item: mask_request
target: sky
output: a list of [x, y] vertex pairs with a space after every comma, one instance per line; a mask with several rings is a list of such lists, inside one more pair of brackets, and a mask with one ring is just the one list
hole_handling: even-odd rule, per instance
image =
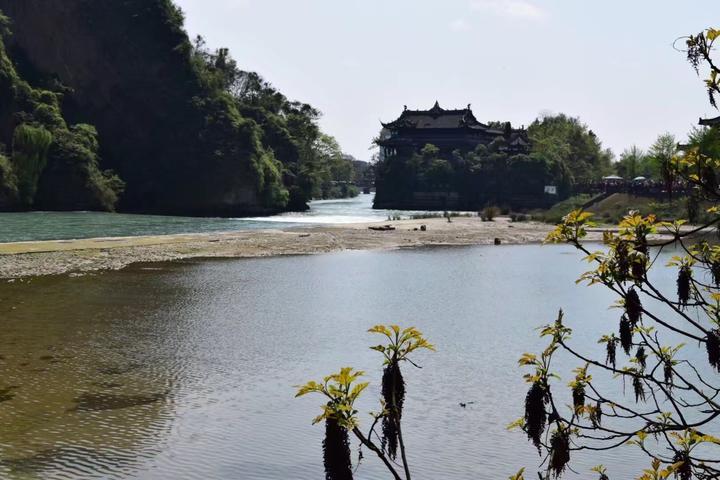
[[701, 116], [719, 115], [708, 103], [703, 83], [673, 44], [677, 38], [720, 24], [720, 0], [175, 0], [186, 14], [186, 27], [190, 35], [202, 34], [211, 48], [228, 47], [242, 69], [257, 71], [289, 98], [309, 103], [323, 112], [321, 126], [325, 132], [336, 137], [344, 151], [362, 160], [370, 159], [372, 140], [379, 132], [381, 123], [397, 119], [406, 104], [410, 109], [430, 109], [436, 100], [445, 108], [463, 108], [470, 104], [479, 121], [511, 121], [515, 127], [529, 124], [541, 114], [561, 112], [581, 118], [616, 155], [634, 144], [647, 149], [660, 133], [671, 132], [682, 141]]

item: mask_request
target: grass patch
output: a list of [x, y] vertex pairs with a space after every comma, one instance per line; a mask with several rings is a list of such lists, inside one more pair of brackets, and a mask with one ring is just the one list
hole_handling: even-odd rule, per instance
[[563, 217], [573, 210], [579, 209], [590, 201], [595, 196], [588, 194], [582, 194], [571, 197], [556, 204], [547, 210], [539, 210], [531, 212], [532, 219], [535, 220], [548, 223], [556, 224], [561, 222]]
[[[594, 214], [593, 220], [599, 223], [610, 224], [616, 224], [632, 210], [638, 211], [643, 215], [655, 214], [659, 220], [668, 221], [678, 219], [689, 219], [688, 197], [679, 198], [669, 202], [647, 197], [632, 196], [627, 194], [614, 194], [609, 197], [589, 207], [585, 210]], [[593, 198], [589, 195], [577, 195], [557, 204], [545, 211], [537, 211], [532, 213], [532, 219], [555, 224], [561, 222], [563, 216], [572, 211], [580, 208]], [[711, 205], [707, 203], [701, 203], [697, 208], [697, 216], [692, 223], [703, 223], [713, 218], [705, 212]]]

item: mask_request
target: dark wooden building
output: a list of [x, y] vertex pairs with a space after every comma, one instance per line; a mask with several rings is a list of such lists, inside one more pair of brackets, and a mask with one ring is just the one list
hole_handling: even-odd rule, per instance
[[[380, 160], [376, 166], [376, 185], [375, 208], [431, 210], [463, 210], [478, 209], [489, 203], [520, 206], [525, 196], [531, 197], [531, 203], [538, 204], [538, 197], [542, 200], [547, 172], [528, 156], [531, 146], [527, 132], [523, 129], [513, 129], [509, 123], [484, 124], [477, 120], [469, 105], [463, 109], [445, 110], [437, 102], [430, 110], [410, 110], [406, 107], [398, 119], [382, 125], [383, 129], [377, 143], [380, 148]], [[432, 158], [418, 155], [429, 143], [439, 150]], [[477, 151], [480, 145], [492, 147], [486, 152], [477, 152], [479, 156], [468, 156], [467, 153]], [[480, 166], [481, 158], [488, 159], [491, 154], [494, 158]]]
[[430, 110], [410, 110], [406, 107], [398, 119], [389, 123], [382, 123], [383, 129], [378, 144], [381, 150], [381, 158], [388, 158], [396, 155], [407, 156], [420, 151], [425, 145], [431, 144], [439, 148], [442, 153], [448, 154], [455, 150], [468, 151], [474, 150], [479, 144], [488, 145], [500, 136], [507, 141], [503, 147], [509, 153], [526, 153], [530, 144], [525, 129], [512, 129], [509, 123], [499, 128], [494, 128], [478, 121], [474, 115], [469, 105], [466, 109], [450, 110], [442, 109], [437, 101]]
[[703, 126], [712, 127], [720, 127], [720, 117], [716, 117], [714, 118], [708, 119], [704, 119], [700, 118], [699, 125]]

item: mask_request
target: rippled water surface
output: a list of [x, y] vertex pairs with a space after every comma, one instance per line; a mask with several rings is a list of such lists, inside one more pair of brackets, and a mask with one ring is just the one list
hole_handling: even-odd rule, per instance
[[[88, 212], [48, 212], [0, 213], [0, 242], [78, 239], [85, 238], [217, 232], [295, 227], [328, 224], [343, 224], [382, 221], [398, 212], [383, 210], [372, 210], [373, 194], [363, 194], [357, 197], [349, 199], [327, 200], [314, 201], [310, 203], [310, 210], [298, 213], [287, 213], [268, 217], [246, 218], [206, 218], [140, 215]], [[402, 216], [407, 216], [417, 212], [404, 211]]]
[[[272, 259], [191, 262], [137, 266], [121, 271], [74, 278], [56, 277], [0, 284], [0, 479], [185, 479], [302, 480], [323, 478], [321, 456], [322, 426], [313, 427], [310, 420], [319, 412], [320, 398], [294, 399], [292, 386], [349, 365], [366, 370], [372, 385], [359, 405], [363, 411], [377, 410], [381, 366], [378, 354], [366, 348], [378, 341], [364, 331], [374, 323], [393, 322], [420, 327], [436, 345], [439, 351], [415, 356], [424, 369], [405, 368], [408, 392], [404, 418], [409, 453], [416, 479], [439, 480], [503, 479], [522, 466], [536, 468], [540, 458], [521, 433], [506, 431], [505, 426], [520, 415], [526, 389], [516, 362], [519, 353], [541, 349], [534, 327], [553, 320], [559, 307], [565, 307], [568, 323], [576, 328], [574, 345], [599, 355], [598, 334], [617, 325], [617, 312], [606, 308], [614, 299], [602, 289], [573, 286], [584, 266], [574, 252], [564, 247], [508, 246], [385, 252], [356, 252]], [[574, 465], [580, 474], [566, 478], [591, 478], [587, 468], [600, 462], [609, 466], [613, 478], [632, 478], [648, 462], [629, 446], [593, 459], [579, 457]], [[389, 478], [368, 453], [357, 478], [374, 480]], [[570, 364], [558, 366], [566, 383]], [[476, 402], [462, 409], [459, 402]]]

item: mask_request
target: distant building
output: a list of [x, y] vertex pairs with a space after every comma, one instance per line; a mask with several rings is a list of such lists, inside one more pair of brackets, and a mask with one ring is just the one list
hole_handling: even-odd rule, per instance
[[715, 127], [719, 127], [720, 125], [720, 117], [714, 117], [716, 118], [708, 119], [700, 119], [699, 124], [702, 126]]
[[378, 141], [381, 151], [381, 159], [397, 156], [408, 156], [420, 151], [426, 144], [431, 144], [439, 148], [442, 153], [448, 154], [455, 150], [468, 151], [474, 150], [478, 145], [487, 145], [500, 137], [505, 139], [506, 143], [502, 148], [509, 153], [526, 153], [529, 149], [530, 143], [525, 129], [512, 129], [509, 123], [497, 128], [483, 124], [476, 119], [469, 105], [466, 109], [452, 110], [442, 109], [437, 101], [430, 110], [410, 110], [406, 107], [398, 119], [389, 123], [382, 123], [383, 129]]

